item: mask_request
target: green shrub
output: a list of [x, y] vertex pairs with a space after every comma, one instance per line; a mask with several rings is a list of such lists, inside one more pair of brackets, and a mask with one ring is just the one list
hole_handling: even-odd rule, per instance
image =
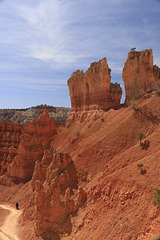
[[160, 205], [160, 189], [154, 189], [156, 190], [152, 193], [154, 194], [153, 201], [152, 202], [155, 207], [157, 204], [159, 209]]
[[147, 174], [145, 173], [147, 172], [146, 169], [143, 168], [143, 165], [144, 167], [143, 163], [137, 163], [137, 167], [141, 170], [141, 175]]
[[137, 163], [137, 167], [141, 168], [142, 166], [143, 168], [143, 163]]
[[137, 136], [137, 139], [141, 140], [140, 141], [140, 146], [141, 144], [142, 138], [143, 140], [146, 136], [144, 133], [140, 132], [139, 132]]

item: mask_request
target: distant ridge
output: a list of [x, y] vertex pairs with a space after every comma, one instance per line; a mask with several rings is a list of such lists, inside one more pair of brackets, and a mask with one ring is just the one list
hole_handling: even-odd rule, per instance
[[[25, 124], [29, 121], [36, 119], [42, 114], [45, 105], [42, 104], [34, 107], [19, 109], [0, 109], [0, 122], [5, 120], [20, 124]], [[65, 125], [67, 119], [70, 112], [70, 108], [59, 107], [47, 106], [48, 112], [51, 117], [58, 123]]]

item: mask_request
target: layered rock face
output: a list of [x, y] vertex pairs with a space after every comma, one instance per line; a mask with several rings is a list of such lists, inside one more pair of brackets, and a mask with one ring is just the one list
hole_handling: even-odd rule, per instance
[[120, 101], [122, 93], [122, 90], [119, 84], [110, 84], [111, 78], [110, 74], [112, 69], [109, 69], [106, 58], [105, 58], [97, 62], [91, 64], [89, 69], [85, 73], [82, 71], [77, 71], [72, 74], [70, 79], [68, 79], [68, 83], [71, 100], [71, 113], [69, 116], [68, 121], [73, 121], [77, 119], [82, 112], [90, 111], [103, 110], [105, 111], [111, 108], [118, 109], [120, 106]]
[[46, 150], [42, 159], [42, 161], [36, 161], [35, 169], [32, 180], [32, 186], [34, 193], [36, 210], [35, 208], [35, 231], [37, 236], [41, 236], [45, 240], [55, 240], [60, 239], [59, 234], [70, 233], [72, 229], [72, 225], [70, 219], [70, 215], [77, 211], [85, 202], [87, 197], [85, 191], [81, 188], [78, 189], [78, 181], [77, 172], [73, 162], [71, 158], [68, 154], [61, 153], [51, 150]]
[[[14, 123], [23, 124], [23, 125], [30, 121], [34, 119], [38, 119], [38, 117], [42, 114], [44, 109], [44, 105], [40, 105], [40, 106], [28, 108], [26, 109], [0, 109], [0, 122], [3, 121], [7, 120], [14, 122]], [[49, 114], [53, 119], [55, 121], [64, 125], [65, 125], [66, 121], [67, 118], [70, 112], [70, 108], [57, 107], [47, 106], [47, 107]]]
[[35, 163], [37, 160], [41, 160], [45, 149], [48, 149], [50, 146], [50, 142], [52, 141], [53, 137], [56, 133], [55, 124], [54, 120], [49, 116], [46, 106], [44, 111], [37, 120], [31, 120], [33, 121], [27, 123], [23, 128], [22, 134], [21, 137], [21, 141], [18, 147], [18, 152], [16, 157], [15, 157], [13, 162], [8, 165], [7, 172], [14, 182], [24, 182], [29, 181], [32, 177], [32, 176], [34, 169]]
[[0, 176], [6, 173], [8, 165], [12, 162], [15, 156], [17, 155], [18, 151], [18, 147], [20, 142], [22, 129], [22, 126], [17, 124], [14, 124], [10, 122], [4, 122], [0, 123]]
[[160, 83], [160, 68], [158, 68], [155, 64], [153, 67], [153, 58], [152, 49], [141, 51], [129, 51], [128, 56], [123, 69], [122, 76], [124, 83], [124, 84], [126, 95], [125, 103], [128, 104], [131, 100], [140, 96], [153, 89], [157, 83]]

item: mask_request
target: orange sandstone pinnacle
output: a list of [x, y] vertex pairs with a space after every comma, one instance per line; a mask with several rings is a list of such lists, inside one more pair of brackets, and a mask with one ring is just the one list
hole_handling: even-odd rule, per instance
[[68, 119], [69, 121], [73, 121], [77, 119], [81, 119], [82, 120], [86, 118], [88, 114], [83, 114], [90, 111], [105, 111], [111, 108], [118, 109], [120, 108], [120, 101], [122, 94], [122, 90], [119, 84], [115, 83], [116, 84], [110, 83], [111, 79], [110, 72], [111, 74], [111, 70], [108, 66], [106, 58], [104, 58], [98, 62], [91, 63], [90, 67], [85, 73], [82, 71], [77, 71], [72, 74], [70, 79], [68, 79], [68, 85], [70, 94], [71, 102], [71, 113]]
[[123, 69], [122, 76], [124, 83], [126, 97], [125, 102], [125, 104], [127, 104], [135, 97], [133, 96], [132, 95], [132, 90], [134, 82], [135, 81], [136, 81], [137, 89], [135, 94], [136, 94], [135, 98], [137, 98], [154, 89], [157, 83], [160, 83], [160, 68], [159, 68], [155, 65], [153, 65], [153, 56], [152, 49], [145, 49], [147, 50], [139, 51], [129, 51], [128, 56]]

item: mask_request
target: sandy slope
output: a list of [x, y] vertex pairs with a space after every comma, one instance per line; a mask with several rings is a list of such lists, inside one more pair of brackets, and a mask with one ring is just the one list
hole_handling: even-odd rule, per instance
[[19, 240], [18, 236], [17, 235], [17, 227], [18, 217], [20, 216], [22, 212], [21, 210], [17, 210], [13, 208], [6, 205], [0, 205], [0, 207], [6, 210], [9, 210], [10, 212], [6, 217], [4, 224], [0, 227], [0, 240]]

